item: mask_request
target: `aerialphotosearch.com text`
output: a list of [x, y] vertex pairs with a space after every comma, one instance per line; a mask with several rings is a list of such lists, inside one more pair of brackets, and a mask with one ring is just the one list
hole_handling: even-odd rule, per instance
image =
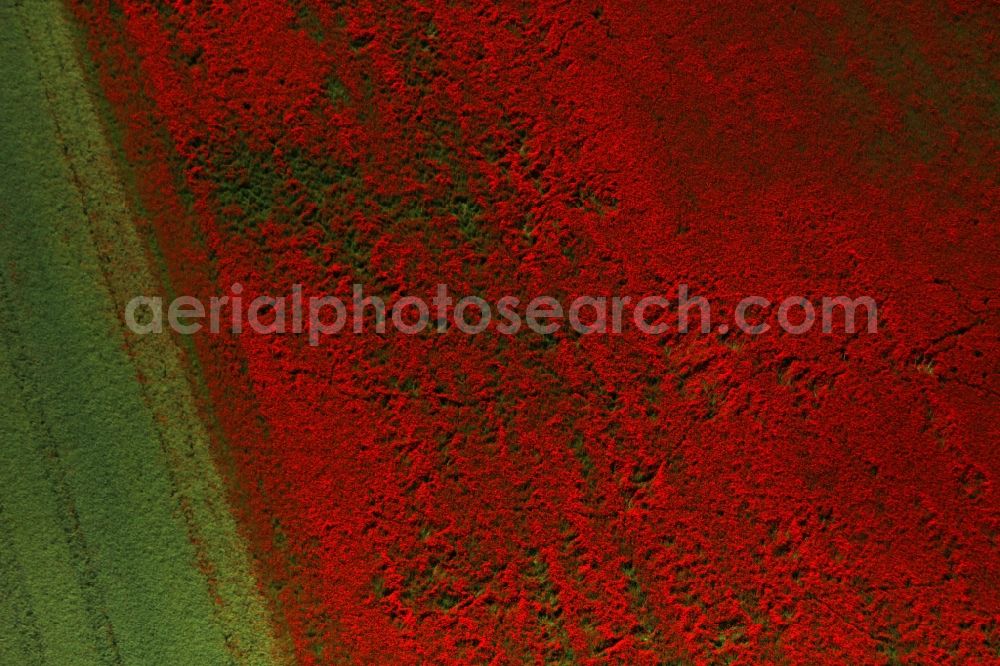
[[188, 335], [207, 330], [217, 334], [225, 328], [237, 335], [248, 331], [262, 335], [289, 334], [306, 335], [310, 345], [316, 346], [324, 336], [343, 334], [386, 333], [389, 328], [405, 335], [445, 333], [453, 328], [469, 336], [491, 331], [504, 335], [516, 335], [524, 328], [541, 335], [551, 335], [565, 327], [581, 335], [620, 334], [630, 329], [649, 335], [662, 335], [670, 331], [725, 334], [738, 331], [750, 335], [762, 335], [777, 327], [789, 334], [806, 334], [819, 324], [821, 333], [878, 332], [877, 303], [870, 297], [831, 296], [813, 300], [793, 295], [776, 302], [760, 296], [747, 296], [738, 302], [723, 322], [713, 320], [712, 304], [704, 297], [691, 294], [687, 284], [678, 284], [673, 300], [662, 295], [632, 296], [578, 296], [567, 302], [551, 296], [537, 296], [528, 300], [507, 294], [491, 303], [478, 296], [464, 296], [456, 300], [445, 284], [439, 284], [431, 298], [407, 295], [390, 300], [366, 293], [363, 284], [353, 284], [352, 297], [345, 299], [328, 295], [304, 295], [302, 285], [293, 285], [290, 295], [245, 297], [242, 284], [234, 283], [227, 294], [203, 300], [189, 296], [177, 297], [165, 305], [161, 297], [139, 295], [129, 301], [124, 312], [126, 324], [132, 332], [141, 335], [163, 332], [165, 323], [175, 332]]

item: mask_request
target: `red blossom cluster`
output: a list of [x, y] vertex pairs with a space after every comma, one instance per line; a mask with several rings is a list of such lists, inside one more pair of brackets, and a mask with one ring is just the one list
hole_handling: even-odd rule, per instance
[[220, 437], [219, 456], [271, 600], [301, 663], [985, 663], [1000, 656], [1000, 502], [997, 495], [998, 240], [997, 7], [974, 2], [667, 3], [300, 0], [72, 0], [111, 107], [143, 218], [176, 292], [208, 297], [239, 281], [246, 295], [287, 293], [293, 284], [349, 302], [355, 282], [380, 294], [431, 293], [436, 283], [483, 298], [663, 293], [681, 282], [730, 310], [742, 296], [869, 294], [880, 303], [878, 335], [613, 335], [498, 335], [328, 336], [315, 346], [297, 336], [198, 335], [193, 349]]

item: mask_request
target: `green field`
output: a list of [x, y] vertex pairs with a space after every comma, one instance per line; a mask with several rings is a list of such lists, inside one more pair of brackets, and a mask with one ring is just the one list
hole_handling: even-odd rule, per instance
[[71, 26], [56, 0], [0, 2], [0, 75], [5, 83], [0, 98], [0, 397], [6, 413], [0, 423], [0, 664], [179, 664], [272, 663], [283, 660], [244, 545], [225, 502], [225, 489], [213, 463], [208, 437], [193, 400], [181, 351], [167, 335], [138, 339], [124, 332], [120, 313], [132, 295], [162, 293], [132, 222], [129, 204], [76, 55]]

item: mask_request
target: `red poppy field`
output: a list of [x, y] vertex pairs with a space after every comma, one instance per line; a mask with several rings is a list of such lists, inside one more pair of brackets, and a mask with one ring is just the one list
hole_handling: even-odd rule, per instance
[[[322, 336], [202, 332], [179, 343], [220, 476], [275, 636], [270, 661], [309, 664], [523, 663], [602, 664], [983, 664], [1000, 662], [998, 289], [1000, 285], [1000, 10], [975, 2], [672, 3], [263, 0], [70, 0], [66, 6], [105, 135], [117, 161], [137, 232], [166, 292], [207, 299], [241, 284], [243, 301], [293, 290], [351, 300], [355, 283], [390, 303], [406, 294], [432, 297], [436, 285], [483, 299], [661, 294], [675, 302], [679, 283], [712, 303], [712, 332], [584, 335], [572, 331], [465, 334], [453, 328]], [[772, 328], [759, 335], [717, 329], [749, 293], [777, 303], [787, 296], [869, 295], [877, 304], [878, 331], [790, 334], [776, 326], [773, 308], [758, 313]]]

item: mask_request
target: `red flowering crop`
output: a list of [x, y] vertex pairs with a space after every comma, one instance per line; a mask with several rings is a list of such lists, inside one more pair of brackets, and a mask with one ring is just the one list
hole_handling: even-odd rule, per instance
[[241, 282], [246, 298], [303, 288], [349, 300], [354, 282], [382, 295], [431, 294], [435, 284], [486, 298], [667, 293], [683, 282], [728, 314], [742, 296], [870, 294], [880, 304], [878, 334], [574, 335], [365, 334], [328, 336], [313, 348], [302, 336], [198, 335], [195, 345], [224, 440], [234, 496], [268, 587], [302, 663], [895, 663], [986, 662], [1000, 658], [997, 473], [998, 175], [997, 8], [978, 3], [699, 3], [467, 2], [74, 0], [174, 291], [207, 296]]

